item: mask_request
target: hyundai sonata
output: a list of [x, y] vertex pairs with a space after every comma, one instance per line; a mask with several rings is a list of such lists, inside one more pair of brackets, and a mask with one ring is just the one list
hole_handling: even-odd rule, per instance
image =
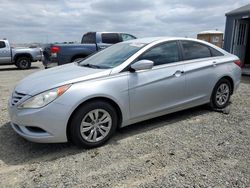
[[114, 45], [82, 61], [38, 72], [28, 76], [17, 84], [9, 101], [9, 111], [12, 128], [20, 135], [28, 140], [43, 143], [51, 143], [71, 141], [77, 145], [88, 148], [100, 146], [108, 140], [118, 127], [123, 127], [141, 121], [181, 110], [208, 103], [213, 108], [221, 109], [226, 107], [231, 96], [239, 86], [241, 75], [241, 63], [237, 57], [213, 45], [203, 41], [185, 38], [145, 38], [119, 43]]

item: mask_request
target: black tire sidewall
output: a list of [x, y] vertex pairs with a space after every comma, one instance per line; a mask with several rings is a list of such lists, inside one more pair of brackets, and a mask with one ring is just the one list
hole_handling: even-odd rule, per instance
[[[87, 148], [91, 148], [98, 147], [102, 145], [109, 140], [110, 137], [112, 136], [116, 129], [118, 124], [118, 119], [117, 114], [114, 107], [108, 103], [104, 101], [95, 101], [84, 104], [73, 114], [72, 120], [70, 124], [70, 131], [69, 129], [70, 135], [70, 140], [79, 147]], [[110, 115], [112, 119], [112, 125], [110, 131], [106, 137], [102, 140], [94, 143], [86, 141], [81, 135], [80, 130], [81, 122], [85, 115], [89, 112], [96, 109], [105, 109]]]
[[[16, 62], [16, 66], [20, 69], [29, 69], [31, 66], [31, 62], [30, 58], [26, 57], [19, 57]], [[27, 65], [28, 66], [24, 67], [20, 65], [22, 60], [25, 60], [27, 63]]]
[[[227, 81], [229, 80], [222, 78], [224, 79], [219, 80], [214, 88], [211, 99], [211, 102], [210, 103], [212, 108], [217, 109], [222, 109], [226, 107], [228, 105], [232, 91], [232, 87], [230, 81]], [[221, 84], [227, 84], [229, 88], [229, 96], [226, 103], [223, 105], [219, 105], [216, 100], [216, 95], [217, 91]]]

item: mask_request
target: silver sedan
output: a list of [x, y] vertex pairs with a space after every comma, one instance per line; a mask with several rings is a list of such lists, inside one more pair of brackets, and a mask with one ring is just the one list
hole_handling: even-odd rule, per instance
[[32, 74], [21, 81], [17, 84], [9, 101], [9, 111], [12, 127], [18, 134], [30, 141], [45, 143], [65, 142], [71, 141], [77, 145], [87, 148], [100, 146], [110, 138], [118, 127], [123, 127], [137, 122], [200, 105], [209, 103], [212, 108], [221, 109], [227, 107], [230, 97], [240, 85], [241, 71], [241, 63], [237, 57], [211, 44], [199, 40], [184, 38], [144, 38], [116, 44], [84, 60]]

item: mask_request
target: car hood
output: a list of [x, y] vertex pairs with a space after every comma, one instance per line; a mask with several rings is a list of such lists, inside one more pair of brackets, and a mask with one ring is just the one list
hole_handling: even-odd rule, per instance
[[28, 76], [22, 80], [18, 83], [15, 89], [15, 91], [26, 94], [32, 96], [47, 90], [58, 87], [62, 85], [89, 80], [92, 79], [107, 76], [111, 73], [111, 69], [97, 69], [79, 66], [75, 63], [71, 63], [69, 64], [68, 64], [40, 71], [32, 74]]

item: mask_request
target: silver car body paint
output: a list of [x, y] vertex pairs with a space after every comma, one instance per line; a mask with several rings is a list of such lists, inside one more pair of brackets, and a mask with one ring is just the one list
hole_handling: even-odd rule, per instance
[[[105, 98], [113, 101], [119, 106], [122, 116], [121, 127], [123, 127], [144, 120], [196, 106], [204, 104], [209, 102], [214, 86], [222, 77], [227, 76], [232, 78], [235, 91], [240, 83], [241, 73], [241, 69], [233, 62], [239, 58], [208, 43], [194, 39], [180, 38], [168, 38], [152, 38], [140, 39], [124, 42], [135, 45], [146, 44], [146, 45], [117, 67], [110, 69], [96, 69], [84, 67], [80, 67], [75, 63], [64, 65], [35, 73], [27, 77], [18, 83], [13, 94], [18, 93], [25, 94], [14, 106], [12, 95], [9, 101], [9, 111], [12, 127], [18, 134], [31, 141], [44, 143], [67, 142], [67, 134], [66, 132], [69, 119], [76, 108], [87, 100], [97, 98]], [[122, 71], [127, 67], [141, 54], [150, 48], [160, 43], [173, 40], [185, 40], [196, 41], [208, 45], [224, 54], [224, 56], [212, 57], [200, 59], [176, 62], [163, 65], [155, 66], [151, 69], [138, 71], [133, 73], [129, 71]], [[36, 109], [18, 109], [16, 106], [29, 98], [42, 92], [66, 84], [72, 84], [72, 86], [61, 96], [49, 104], [42, 108]], [[26, 127], [39, 127], [46, 132], [34, 132]]]

